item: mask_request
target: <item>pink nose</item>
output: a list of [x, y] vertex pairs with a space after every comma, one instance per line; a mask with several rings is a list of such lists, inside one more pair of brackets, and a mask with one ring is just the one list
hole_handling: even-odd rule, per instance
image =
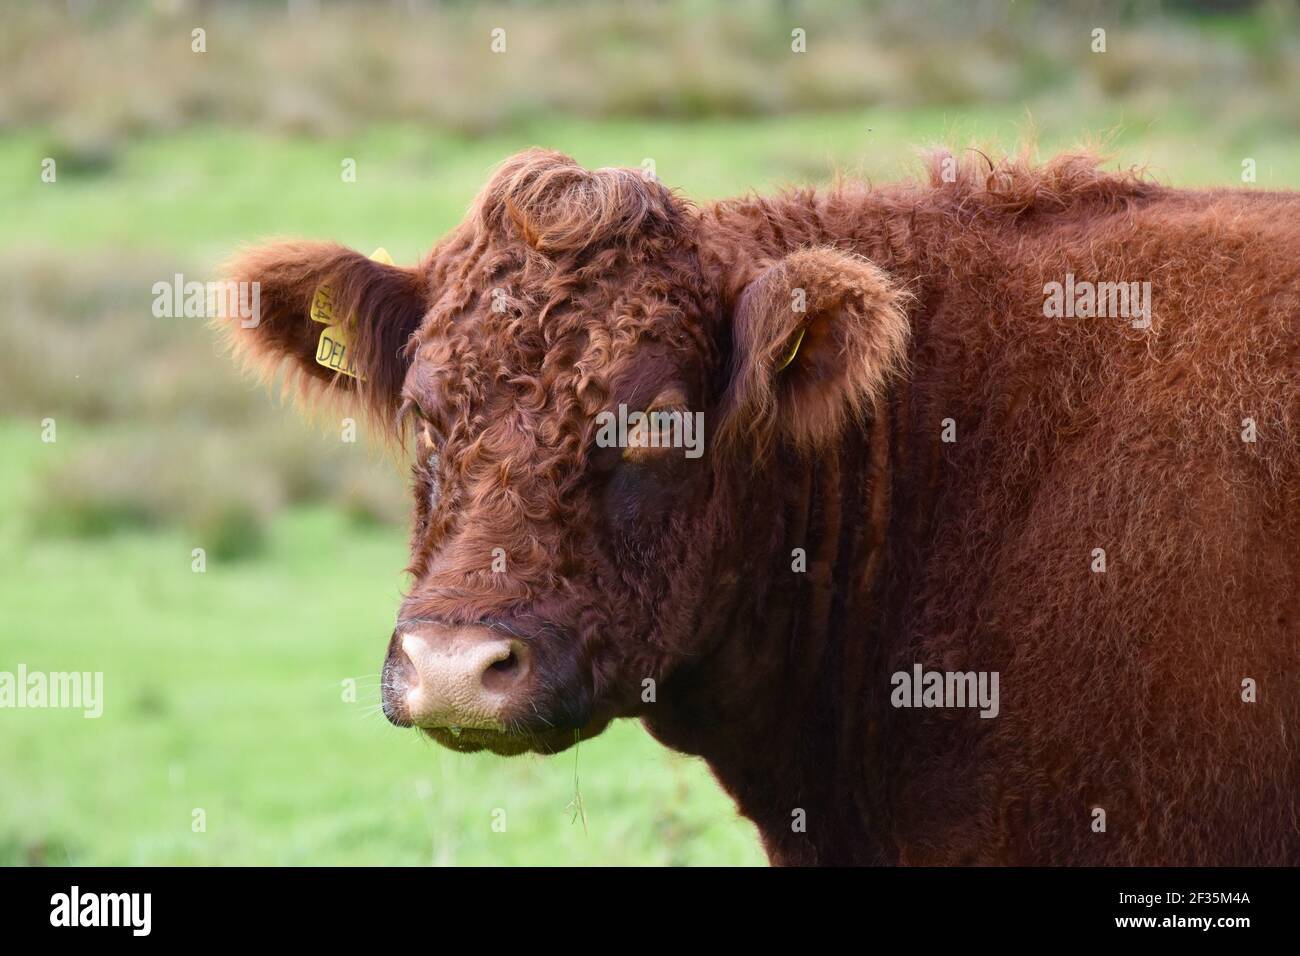
[[456, 627], [424, 623], [398, 628], [391, 641], [383, 675], [383, 701], [385, 713], [394, 724], [430, 728], [505, 730], [505, 716], [530, 670], [526, 644], [481, 626]]

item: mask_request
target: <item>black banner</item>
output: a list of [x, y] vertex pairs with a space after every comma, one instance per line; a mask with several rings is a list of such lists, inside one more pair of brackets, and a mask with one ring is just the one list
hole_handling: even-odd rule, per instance
[[1256, 931], [1282, 932], [1293, 922], [1287, 908], [1297, 879], [1294, 869], [1224, 869], [684, 870], [626, 870], [601, 874], [531, 870], [261, 869], [127, 869], [9, 870], [0, 876], [0, 913], [6, 938], [77, 936], [81, 942], [202, 939], [205, 943], [248, 940], [284, 932], [300, 942], [380, 942], [396, 924], [412, 932], [457, 932], [457, 924], [544, 934], [549, 930], [517, 920], [523, 913], [548, 913], [552, 931], [566, 912], [580, 926], [607, 919], [735, 926], [754, 919], [850, 925], [865, 938], [879, 931], [881, 939], [919, 930], [925, 940], [1035, 937], [1185, 940], [1194, 936], [1230, 943]]

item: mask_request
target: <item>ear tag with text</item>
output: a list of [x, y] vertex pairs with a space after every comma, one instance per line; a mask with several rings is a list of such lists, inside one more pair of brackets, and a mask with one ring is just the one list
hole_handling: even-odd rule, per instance
[[333, 312], [332, 303], [332, 291], [328, 286], [322, 285], [316, 289], [310, 309], [310, 317], [313, 321], [329, 325], [335, 324], [337, 320]]
[[[319, 337], [316, 358], [318, 364], [352, 378], [361, 379], [355, 364], [355, 358], [350, 348], [350, 336], [347, 326], [352, 317], [340, 317], [334, 312], [333, 291], [328, 285], [321, 285], [315, 291], [309, 313], [311, 320], [326, 325]], [[381, 246], [370, 255], [369, 259], [388, 265], [394, 265], [393, 259]]]

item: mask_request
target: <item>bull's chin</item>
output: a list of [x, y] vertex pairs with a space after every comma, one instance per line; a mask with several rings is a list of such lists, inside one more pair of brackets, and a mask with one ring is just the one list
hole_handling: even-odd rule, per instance
[[424, 734], [442, 746], [460, 753], [487, 751], [499, 756], [515, 756], [526, 753], [547, 755], [558, 754], [579, 742], [598, 735], [608, 724], [609, 720], [594, 720], [579, 729], [557, 729], [547, 728], [537, 731], [505, 731], [463, 728], [456, 730], [448, 728], [420, 728]]

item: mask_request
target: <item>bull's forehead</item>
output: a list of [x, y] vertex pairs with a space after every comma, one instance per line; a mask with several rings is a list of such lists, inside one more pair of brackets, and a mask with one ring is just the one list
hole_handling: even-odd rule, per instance
[[702, 355], [691, 344], [653, 336], [620, 337], [607, 329], [585, 327], [526, 348], [516, 340], [506, 349], [496, 336], [459, 334], [424, 342], [408, 379], [408, 392], [435, 429], [447, 451], [472, 444], [485, 462], [525, 457], [547, 448], [579, 452], [588, 443], [600, 412], [622, 406], [635, 410], [647, 409], [664, 393], [680, 394], [694, 408], [704, 396]]
[[550, 258], [512, 244], [471, 236], [451, 245], [434, 276], [443, 285], [419, 335], [405, 392], [449, 438], [457, 423], [474, 432], [484, 432], [493, 422], [515, 421], [538, 430], [543, 444], [551, 444], [613, 402], [644, 403], [664, 384], [675, 383], [694, 395], [710, 349], [697, 292], [683, 260], [658, 244], [626, 245], [590, 256]]

